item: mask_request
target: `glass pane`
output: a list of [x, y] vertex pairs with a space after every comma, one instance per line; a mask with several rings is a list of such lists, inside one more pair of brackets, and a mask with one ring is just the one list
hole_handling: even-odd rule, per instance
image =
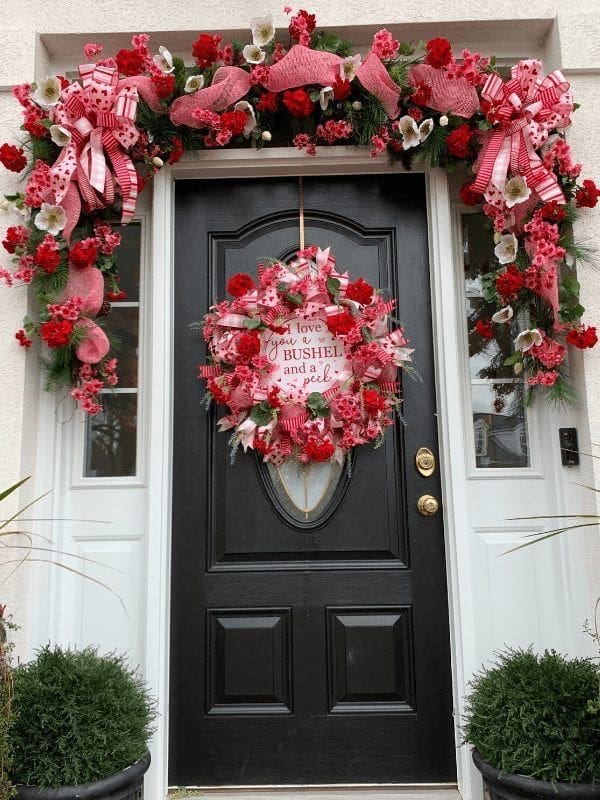
[[101, 394], [103, 409], [98, 415], [89, 418], [87, 422], [84, 477], [99, 477], [132, 476], [136, 474], [136, 437], [137, 415], [137, 393]]
[[120, 277], [120, 288], [126, 292], [128, 301], [139, 302], [140, 270], [141, 244], [141, 227], [139, 223], [133, 222], [126, 226], [114, 225], [114, 230], [121, 234], [122, 242], [115, 252], [117, 265]]
[[305, 466], [291, 459], [283, 462], [278, 468], [268, 462], [267, 466], [274, 489], [282, 509], [299, 522], [309, 522], [321, 516], [326, 509], [333, 496], [343, 471], [343, 467], [336, 462], [314, 463]]
[[493, 468], [497, 467], [508, 468], [525, 467], [529, 465], [527, 429], [523, 398], [523, 383], [484, 383], [472, 385], [473, 420], [476, 460], [477, 467]]
[[138, 386], [138, 340], [139, 312], [137, 308], [113, 306], [109, 314], [106, 318], [107, 332], [114, 335], [119, 341], [119, 346], [110, 355], [118, 359], [118, 364], [119, 388], [133, 388]]

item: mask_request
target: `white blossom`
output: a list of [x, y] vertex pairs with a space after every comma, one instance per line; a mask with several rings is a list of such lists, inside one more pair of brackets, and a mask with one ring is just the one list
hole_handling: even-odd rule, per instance
[[267, 130], [263, 130], [261, 134], [262, 141], [269, 142], [272, 140], [272, 136], [271, 132]]
[[51, 126], [49, 130], [51, 139], [53, 143], [60, 147], [63, 147], [69, 143], [71, 139], [71, 132], [62, 126], [56, 124]]
[[243, 56], [247, 63], [252, 64], [260, 64], [264, 62], [265, 58], [265, 52], [258, 46], [253, 44], [249, 44], [244, 47], [242, 52]]
[[173, 72], [175, 68], [173, 63], [173, 59], [172, 55], [168, 49], [161, 45], [159, 48], [159, 53], [153, 56], [153, 61], [164, 73], [168, 74]]
[[520, 332], [514, 341], [515, 349], [525, 353], [534, 346], [539, 346], [542, 342], [542, 335], [539, 329], [535, 328], [536, 329], [528, 329]]
[[203, 88], [204, 84], [204, 75], [192, 75], [187, 78], [184, 88], [184, 92], [191, 94]]
[[531, 190], [527, 185], [525, 177], [521, 176], [516, 176], [506, 181], [503, 191], [503, 197], [507, 208], [511, 208], [517, 204], [524, 202], [531, 196]]
[[67, 216], [65, 210], [60, 206], [43, 202], [40, 211], [36, 216], [34, 222], [35, 226], [39, 229], [47, 232], [55, 236], [65, 227], [67, 220]]
[[234, 107], [234, 111], [243, 111], [247, 116], [246, 123], [244, 129], [243, 134], [247, 139], [257, 126], [255, 111], [252, 105], [247, 101], [243, 100], [236, 103]]
[[418, 127], [419, 136], [420, 142], [424, 142], [428, 138], [432, 131], [434, 126], [433, 120], [430, 118], [426, 118], [428, 119], [423, 120]]
[[449, 119], [447, 115], [441, 115], [439, 121], [439, 125], [443, 127], [447, 126], [449, 122]]
[[320, 90], [319, 97], [320, 108], [324, 111], [328, 108], [329, 104], [334, 98], [334, 92], [333, 87], [329, 86], [325, 86]]
[[346, 80], [351, 81], [355, 78], [357, 69], [360, 67], [362, 59], [360, 53], [355, 55], [346, 57], [340, 64], [340, 77], [342, 81]]
[[508, 305], [500, 310], [493, 314], [492, 321], [500, 324], [509, 322], [514, 316], [514, 312], [512, 306]]
[[47, 77], [43, 82], [37, 85], [33, 95], [33, 100], [40, 106], [45, 108], [56, 105], [60, 101], [61, 91], [61, 83], [57, 77]]
[[518, 240], [514, 234], [506, 234], [501, 236], [499, 241], [494, 250], [494, 252], [500, 264], [506, 264], [514, 262], [518, 249]]
[[354, 111], [358, 111], [362, 110], [362, 102], [357, 100], [352, 102], [352, 108]]
[[275, 35], [275, 26], [274, 28], [272, 17], [270, 15], [263, 17], [256, 17], [251, 20], [251, 29], [253, 40], [253, 44], [259, 47], [264, 47], [270, 42], [271, 42]]
[[417, 146], [420, 142], [419, 129], [415, 120], [410, 115], [403, 115], [398, 121], [398, 129], [402, 136], [402, 142], [404, 150]]
[[164, 165], [164, 161], [160, 157], [156, 156], [152, 158], [152, 164], [156, 167], [161, 169]]

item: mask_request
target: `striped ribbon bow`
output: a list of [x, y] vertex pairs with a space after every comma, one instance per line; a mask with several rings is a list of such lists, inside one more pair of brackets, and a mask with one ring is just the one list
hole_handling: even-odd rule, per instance
[[92, 209], [102, 208], [114, 203], [115, 183], [119, 184], [122, 197], [122, 222], [126, 223], [135, 211], [138, 185], [136, 171], [128, 153], [140, 136], [135, 124], [139, 92], [134, 86], [118, 86], [118, 73], [115, 67], [87, 64], [79, 67], [81, 83], [73, 82], [63, 91], [64, 103], [55, 110], [55, 121], [71, 133], [71, 138], [51, 169], [51, 186], [55, 193], [57, 203], [61, 203], [69, 191], [72, 182], [76, 182], [83, 201]]
[[525, 178], [529, 187], [535, 190], [543, 202], [553, 201], [564, 202], [564, 195], [553, 172], [545, 166], [536, 151], [542, 146], [553, 129], [569, 126], [573, 105], [568, 83], [560, 71], [556, 70], [544, 78], [541, 77], [542, 65], [538, 60], [522, 60], [512, 68], [510, 80], [506, 82], [497, 74], [490, 74], [481, 92], [482, 99], [492, 104], [497, 126], [487, 134], [478, 161], [479, 169], [472, 189], [483, 194], [490, 183], [502, 191], [507, 178], [508, 170]]

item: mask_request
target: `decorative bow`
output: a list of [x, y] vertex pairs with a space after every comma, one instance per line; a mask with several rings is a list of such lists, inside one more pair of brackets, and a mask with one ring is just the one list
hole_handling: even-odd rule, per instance
[[81, 82], [69, 85], [63, 93], [64, 101], [54, 112], [54, 120], [71, 133], [71, 138], [51, 169], [51, 185], [58, 203], [62, 202], [69, 192], [72, 182], [77, 184], [81, 196], [91, 209], [103, 208], [114, 203], [115, 182], [119, 184], [123, 200], [122, 222], [126, 223], [134, 214], [137, 195], [137, 174], [127, 151], [138, 141], [139, 132], [134, 125], [139, 94], [134, 86], [119, 86], [118, 73], [115, 67], [92, 64], [79, 66]]
[[478, 160], [479, 168], [473, 189], [482, 194], [490, 183], [502, 190], [506, 181], [508, 170], [525, 178], [529, 187], [535, 189], [542, 202], [552, 201], [565, 202], [564, 195], [553, 172], [545, 166], [536, 151], [547, 139], [551, 130], [569, 125], [573, 105], [568, 83], [558, 69], [541, 79], [541, 62], [534, 60], [522, 60], [511, 69], [511, 81], [505, 82], [496, 74], [491, 74], [487, 79], [481, 94], [482, 98], [493, 105], [498, 127], [488, 133]]

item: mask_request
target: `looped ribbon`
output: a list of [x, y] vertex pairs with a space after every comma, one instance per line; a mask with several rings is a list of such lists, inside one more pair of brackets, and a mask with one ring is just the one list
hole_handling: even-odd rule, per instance
[[[81, 310], [85, 315], [96, 316], [102, 306], [104, 294], [104, 278], [101, 271], [96, 267], [91, 266], [78, 269], [70, 269], [66, 286], [63, 293], [63, 302], [78, 297], [82, 300]], [[80, 318], [74, 326], [85, 331], [85, 336], [75, 349], [77, 358], [83, 363], [96, 364], [107, 355], [110, 348], [110, 343], [104, 331], [92, 320], [88, 316]]]
[[450, 113], [468, 119], [479, 109], [479, 100], [476, 89], [467, 79], [451, 77], [444, 71], [427, 64], [420, 64], [412, 67], [410, 71], [410, 80], [413, 85], [426, 84], [431, 90], [431, 96], [427, 102], [428, 106], [443, 113]]
[[129, 221], [135, 210], [138, 183], [135, 168], [127, 152], [138, 141], [139, 133], [135, 126], [138, 97], [136, 86], [120, 86], [116, 67], [92, 64], [86, 64], [79, 67], [81, 83], [74, 82], [63, 91], [64, 103], [54, 111], [54, 120], [71, 132], [71, 138], [51, 169], [51, 187], [54, 191], [57, 203], [63, 204], [68, 216], [72, 213], [72, 197], [64, 204], [65, 197], [73, 191], [72, 184], [76, 183], [82, 198], [91, 209], [103, 208], [114, 203], [115, 182], [120, 186], [122, 197], [122, 223]]
[[200, 377], [205, 379], [207, 378], [216, 377], [221, 374], [221, 370], [220, 366], [216, 365], [199, 365], [199, 371]]
[[568, 83], [560, 71], [556, 70], [541, 79], [542, 64], [538, 60], [522, 60], [511, 69], [511, 80], [506, 82], [496, 74], [489, 75], [481, 93], [482, 98], [494, 105], [497, 126], [487, 134], [478, 161], [478, 173], [472, 188], [482, 195], [490, 183], [502, 190], [506, 181], [509, 168], [513, 174], [524, 177], [529, 187], [535, 190], [543, 202], [556, 201], [564, 203], [565, 199], [555, 174], [544, 165], [536, 150], [546, 141], [551, 130], [568, 126], [573, 106]]

